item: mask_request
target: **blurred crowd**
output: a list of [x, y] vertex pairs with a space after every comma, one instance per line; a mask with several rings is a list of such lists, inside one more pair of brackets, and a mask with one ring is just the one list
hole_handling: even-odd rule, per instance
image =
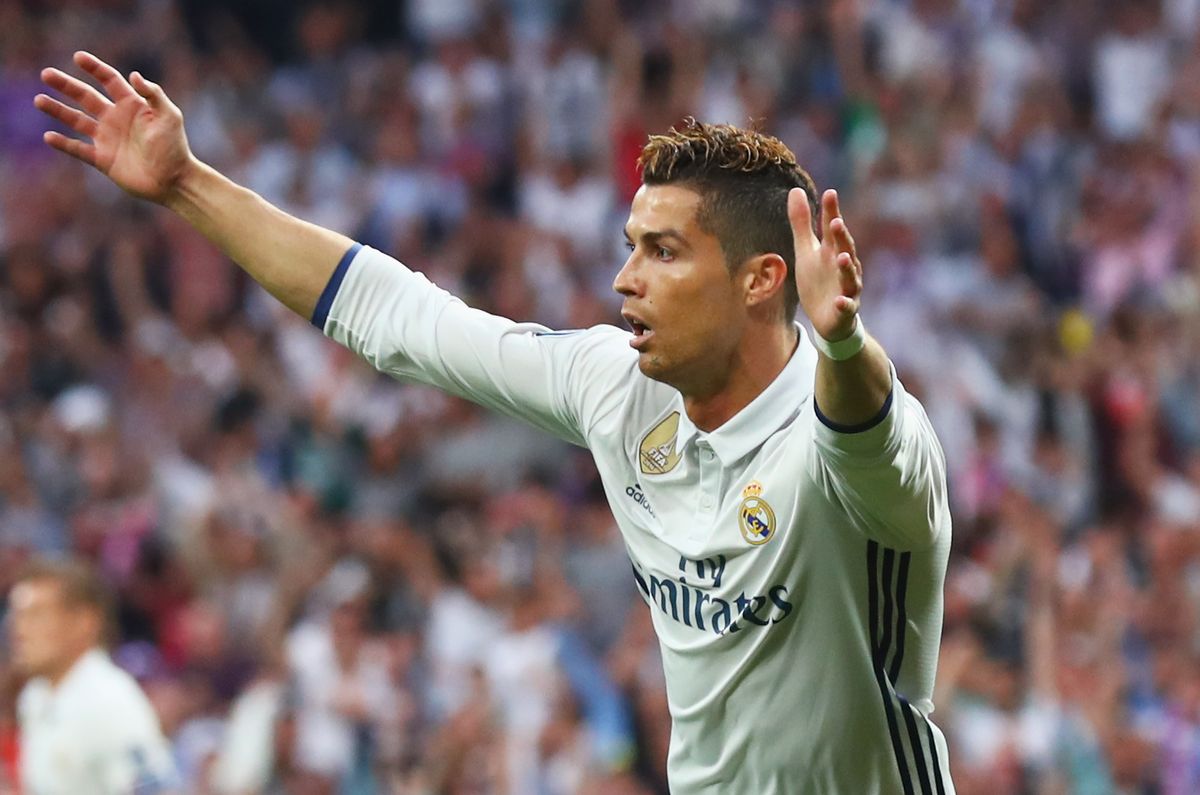
[[[646, 136], [691, 113], [705, 122], [760, 123], [787, 143], [820, 185], [838, 187], [865, 262], [864, 318], [927, 408], [948, 456], [955, 527], [934, 718], [948, 735], [958, 793], [1200, 793], [1200, 0], [143, 0], [18, 0], [0, 3], [0, 587], [28, 557], [80, 555], [99, 567], [120, 595], [115, 657], [151, 694], [190, 793], [398, 795], [652, 795], [664, 792], [669, 725], [656, 642], [588, 454], [435, 391], [384, 379], [272, 301], [178, 219], [134, 202], [41, 142], [38, 71], [81, 48], [159, 81], [182, 109], [196, 154], [288, 211], [390, 252], [477, 307], [563, 329], [619, 321], [611, 280], [624, 256], [620, 231], [639, 178], [633, 162]], [[12, 781], [14, 676], [0, 696], [0, 777]]]

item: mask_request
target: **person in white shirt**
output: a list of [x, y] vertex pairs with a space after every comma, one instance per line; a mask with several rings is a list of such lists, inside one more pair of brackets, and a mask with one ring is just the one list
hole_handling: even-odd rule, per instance
[[[287, 215], [192, 157], [178, 109], [159, 87], [135, 72], [127, 78], [92, 55], [80, 51], [74, 59], [106, 92], [54, 68], [43, 71], [43, 80], [82, 109], [39, 94], [35, 105], [84, 137], [46, 133], [46, 143], [95, 167], [131, 194], [160, 203], [193, 224], [282, 302], [389, 375], [429, 383], [525, 421], [592, 451], [661, 645], [672, 724], [668, 771], [674, 793], [893, 793], [939, 795], [953, 792], [944, 737], [929, 719], [942, 616], [942, 589], [951, 535], [943, 454], [920, 404], [904, 390], [887, 356], [858, 319], [863, 270], [833, 190], [821, 196], [784, 144], [760, 133], [690, 120], [669, 134], [651, 137], [642, 155], [643, 179], [624, 228], [631, 254], [613, 282], [634, 335], [610, 326], [559, 333], [473, 310], [394, 259]], [[801, 306], [817, 334], [811, 339], [793, 319]]]
[[39, 562], [32, 564], [19, 575], [9, 595], [9, 626], [14, 667], [29, 679], [18, 699], [21, 787], [25, 795], [148, 795], [176, 790], [176, 775], [169, 745], [163, 735], [153, 707], [134, 679], [112, 662], [102, 646], [109, 620], [111, 598], [99, 577], [84, 564], [72, 562]]

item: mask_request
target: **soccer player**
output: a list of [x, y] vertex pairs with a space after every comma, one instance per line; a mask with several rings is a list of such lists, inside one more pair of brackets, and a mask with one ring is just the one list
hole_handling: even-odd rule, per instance
[[19, 575], [9, 595], [11, 641], [15, 667], [30, 679], [18, 698], [22, 791], [28, 795], [144, 795], [166, 792], [176, 781], [171, 752], [150, 702], [130, 675], [116, 666], [102, 648], [110, 613], [110, 596], [96, 574], [82, 563], [33, 563]]
[[[631, 253], [614, 280], [632, 334], [611, 326], [559, 333], [475, 311], [395, 260], [333, 232], [290, 217], [191, 156], [179, 111], [159, 86], [135, 72], [127, 78], [86, 52], [74, 59], [105, 91], [53, 68], [42, 79], [78, 108], [40, 94], [34, 104], [83, 137], [46, 133], [46, 143], [91, 165], [130, 193], [169, 207], [201, 231], [282, 302], [386, 374], [436, 385], [591, 449], [659, 638], [673, 723], [668, 765], [672, 792], [795, 795], [799, 793], [952, 793], [944, 736], [929, 720], [942, 614], [942, 590], [950, 538], [943, 455], [922, 408], [898, 380], [889, 359], [858, 318], [863, 272], [833, 190], [818, 198], [811, 180], [780, 141], [752, 131], [694, 123], [650, 139], [642, 155], [643, 179], [624, 229]], [[799, 305], [817, 333], [812, 340], [793, 319]]]

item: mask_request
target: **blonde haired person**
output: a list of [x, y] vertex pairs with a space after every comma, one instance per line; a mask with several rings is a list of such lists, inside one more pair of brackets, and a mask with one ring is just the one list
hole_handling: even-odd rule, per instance
[[81, 562], [39, 562], [30, 565], [17, 576], [9, 595], [9, 630], [15, 668], [29, 679], [18, 699], [21, 790], [26, 795], [150, 795], [176, 791], [176, 776], [170, 748], [152, 706], [132, 676], [115, 665], [104, 649], [110, 623], [111, 595], [97, 574]]

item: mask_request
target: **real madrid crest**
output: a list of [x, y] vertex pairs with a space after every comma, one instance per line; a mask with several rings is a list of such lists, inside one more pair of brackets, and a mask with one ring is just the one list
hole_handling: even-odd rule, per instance
[[751, 545], [763, 545], [773, 537], [777, 525], [776, 516], [772, 508], [762, 497], [762, 485], [757, 481], [752, 481], [742, 492], [743, 498], [738, 510], [739, 525], [743, 538]]

